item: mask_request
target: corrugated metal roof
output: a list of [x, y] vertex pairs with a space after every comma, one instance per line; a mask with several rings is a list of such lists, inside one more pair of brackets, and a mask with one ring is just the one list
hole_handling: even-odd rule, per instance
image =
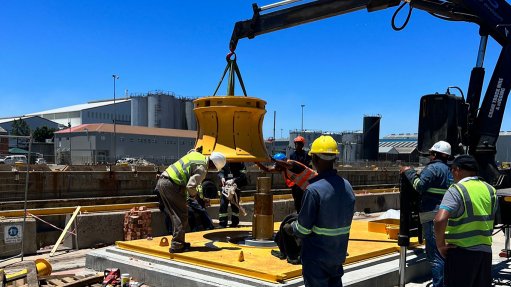
[[380, 143], [379, 141], [379, 147], [396, 147], [394, 148], [401, 147], [416, 148], [417, 146], [417, 142], [413, 141], [388, 141], [390, 142], [385, 141], [381, 141]]
[[28, 115], [26, 116], [13, 117], [7, 118], [2, 118], [0, 119], [0, 123], [4, 123], [9, 122], [16, 120], [23, 119], [23, 120], [31, 118], [35, 118], [36, 117], [43, 120], [53, 122], [53, 121], [43, 118], [37, 115]]
[[[49, 110], [28, 114], [31, 115], [40, 115], [45, 114], [60, 113], [71, 112], [80, 111], [92, 108], [109, 105], [113, 104], [114, 103], [113, 99], [108, 101], [97, 102], [91, 103], [81, 104], [64, 107]], [[115, 101], [117, 105], [117, 103], [121, 103], [129, 101], [131, 101], [131, 99], [120, 99]]]
[[[170, 129], [162, 128], [153, 128], [137, 126], [120, 125], [116, 125], [116, 134], [133, 134], [148, 135], [163, 136], [176, 137], [197, 138], [197, 131], [189, 130]], [[71, 130], [68, 128], [55, 132], [57, 134], [63, 134], [71, 132], [85, 132], [86, 129], [89, 132], [95, 132], [114, 133], [114, 125], [112, 124], [98, 123], [100, 124], [83, 124], [75, 127], [71, 127]]]
[[416, 147], [396, 147], [395, 149], [397, 150], [399, 154], [411, 154], [415, 149], [416, 151]]
[[378, 152], [380, 153], [397, 154], [398, 154], [397, 150], [393, 147], [388, 146], [386, 147], [379, 147], [379, 148]]

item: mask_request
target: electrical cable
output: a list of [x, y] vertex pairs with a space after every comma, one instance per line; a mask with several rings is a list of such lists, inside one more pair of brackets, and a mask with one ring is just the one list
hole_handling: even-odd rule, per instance
[[400, 10], [408, 3], [404, 2], [393, 14], [391, 23], [392, 27], [395, 31], [400, 31], [404, 29], [408, 23], [413, 9], [413, 8], [410, 4], [408, 14], [405, 21], [401, 27], [397, 27], [395, 24], [395, 19]]

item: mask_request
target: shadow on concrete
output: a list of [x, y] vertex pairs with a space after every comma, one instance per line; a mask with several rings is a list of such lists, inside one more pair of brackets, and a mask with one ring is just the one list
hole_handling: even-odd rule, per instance
[[497, 264], [493, 264], [492, 271], [492, 275], [493, 279], [492, 286], [511, 286], [511, 259], [507, 259], [507, 260], [500, 262]]

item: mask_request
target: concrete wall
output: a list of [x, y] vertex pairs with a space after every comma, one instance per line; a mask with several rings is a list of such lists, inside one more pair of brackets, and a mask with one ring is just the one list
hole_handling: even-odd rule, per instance
[[[166, 167], [137, 167], [135, 173], [131, 167], [111, 166], [87, 166], [79, 167], [68, 166], [66, 171], [50, 171], [39, 170], [30, 172], [28, 196], [29, 200], [56, 199], [111, 196], [136, 195], [151, 195], [156, 183], [156, 173], [158, 169], [162, 171]], [[342, 170], [338, 173], [347, 179], [353, 186], [380, 185], [398, 185], [399, 175], [398, 170]], [[24, 200], [25, 167], [21, 167], [19, 172], [12, 172], [12, 165], [0, 165], [0, 191], [3, 201]], [[249, 170], [247, 174], [248, 184], [243, 190], [256, 190], [257, 177], [266, 176], [272, 177], [272, 188], [277, 189], [287, 188], [281, 174], [268, 174]], [[217, 181], [216, 173], [208, 173], [208, 179]], [[40, 168], [31, 165], [30, 169]], [[106, 170], [111, 167], [111, 171]]]
[[[21, 250], [21, 241], [18, 242], [17, 237], [13, 232], [13, 228], [19, 232], [18, 234], [21, 234], [23, 223], [23, 218], [10, 218], [8, 219], [0, 219], [0, 259], [7, 258], [20, 254]], [[23, 235], [20, 239], [23, 240], [23, 250], [25, 255], [31, 254], [35, 254], [37, 250], [36, 242], [36, 224], [34, 219], [27, 218]]]

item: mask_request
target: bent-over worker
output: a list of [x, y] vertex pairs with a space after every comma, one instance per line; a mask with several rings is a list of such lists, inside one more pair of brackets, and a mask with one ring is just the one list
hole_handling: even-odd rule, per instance
[[176, 162], [168, 167], [161, 175], [157, 183], [156, 189], [159, 191], [160, 197], [165, 207], [165, 211], [169, 217], [172, 223], [173, 235], [170, 252], [175, 253], [185, 251], [190, 248], [190, 244], [185, 242], [185, 229], [188, 224], [188, 209], [186, 196], [194, 197], [199, 193], [197, 189], [205, 178], [207, 174], [208, 169], [214, 169], [218, 171], [226, 164], [226, 158], [221, 152], [212, 152], [210, 156], [205, 156], [200, 153], [195, 151], [191, 151]]

